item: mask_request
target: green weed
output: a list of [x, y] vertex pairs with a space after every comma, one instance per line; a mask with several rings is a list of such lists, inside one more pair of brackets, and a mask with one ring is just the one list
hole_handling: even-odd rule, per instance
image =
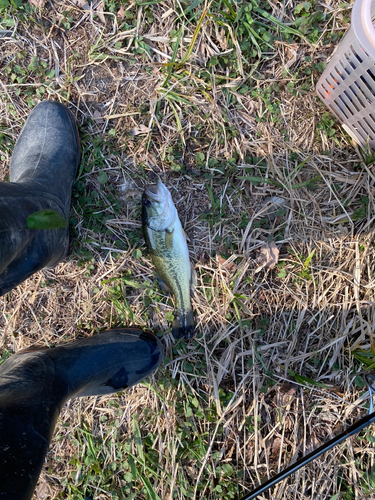
[[317, 123], [316, 128], [318, 130], [324, 132], [327, 138], [332, 138], [335, 136], [336, 132], [335, 126], [336, 122], [335, 118], [329, 113], [327, 112], [322, 115], [320, 122]]
[[[188, 387], [179, 385], [179, 383], [164, 376], [156, 388], [157, 393], [176, 415], [174, 433], [176, 437], [162, 453], [154, 448], [154, 443], [159, 440], [168, 443], [164, 430], [158, 434], [146, 430], [144, 425], [146, 416], [133, 415], [129, 432], [127, 433], [119, 427], [119, 418], [123, 413], [116, 400], [109, 401], [109, 408], [113, 410], [110, 420], [105, 416], [101, 417], [106, 426], [106, 434], [102, 436], [95, 435], [88, 425], [84, 423], [77, 430], [72, 442], [77, 448], [77, 455], [71, 458], [72, 473], [66, 479], [64, 486], [71, 498], [82, 500], [86, 497], [94, 497], [97, 488], [116, 499], [137, 498], [141, 495], [153, 500], [162, 499], [160, 491], [168, 491], [168, 486], [174, 485], [174, 476], [178, 478], [178, 483], [185, 498], [193, 498], [194, 486], [186, 477], [183, 469], [189, 465], [200, 469], [205, 458], [210, 440], [209, 430], [202, 431], [201, 423], [206, 422], [214, 428], [219, 418], [214, 404], [209, 405], [205, 395], [195, 393]], [[241, 473], [234, 462], [220, 463], [220, 440], [212, 455], [214, 462], [207, 464], [202, 476], [198, 491], [206, 491], [206, 487], [214, 481], [210, 489], [210, 498], [218, 500], [222, 498], [235, 499], [238, 495], [238, 483]], [[220, 401], [223, 409], [230, 402], [233, 393], [220, 390]], [[172, 475], [169, 471], [171, 453], [175, 454], [177, 471]], [[147, 421], [150, 422], [157, 417], [148, 409]], [[219, 427], [218, 435], [222, 435], [223, 429]], [[200, 367], [201, 372], [207, 367]]]

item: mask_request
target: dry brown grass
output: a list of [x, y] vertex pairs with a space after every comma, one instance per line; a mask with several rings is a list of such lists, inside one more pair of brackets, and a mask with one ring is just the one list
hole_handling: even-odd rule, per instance
[[[278, 82], [280, 93], [270, 95], [281, 108], [280, 122], [259, 120], [268, 113], [263, 99], [236, 90], [246, 79], [239, 68], [236, 80], [225, 73], [219, 85], [213, 73], [211, 84], [197, 76], [210, 57], [228, 49], [226, 37], [210, 18], [206, 18], [188, 64], [172, 73], [169, 89], [185, 99], [186, 103], [166, 100], [165, 67], [172, 55], [169, 38], [178, 20], [176, 3], [168, 1], [152, 5], [155, 22], [147, 22], [148, 9], [131, 3], [125, 7], [137, 20], [134, 29], [123, 30], [121, 18], [112, 13], [105, 16], [106, 24], [71, 1], [51, 2], [35, 18], [40, 23], [19, 21], [10, 36], [1, 37], [1, 123], [10, 141], [15, 140], [29, 111], [27, 89], [32, 86], [35, 103], [37, 88], [47, 89], [39, 96], [59, 100], [71, 108], [85, 138], [85, 165], [92, 163], [91, 171], [83, 172], [82, 183], [98, 191], [107, 220], [103, 226], [111, 233], [92, 231], [76, 202], [71, 211], [77, 221], [72, 252], [56, 269], [39, 272], [0, 300], [3, 346], [13, 352], [35, 343], [54, 345], [119, 325], [119, 314], [110, 298], [110, 280], [128, 276], [140, 283], [154, 287], [154, 275], [147, 253], [135, 259], [129, 231], [140, 231], [139, 204], [145, 181], [157, 173], [170, 187], [189, 239], [189, 245], [199, 278], [193, 305], [197, 313], [197, 339], [176, 353], [170, 332], [163, 337], [168, 362], [150, 381], [157, 389], [164, 377], [178, 379], [179, 394], [194, 394], [210, 408], [215, 402], [218, 418], [213, 422], [192, 417], [197, 434], [208, 433], [205, 456], [199, 461], [179, 464], [176, 457], [183, 445], [174, 431], [178, 419], [175, 389], [161, 390], [163, 397], [141, 385], [116, 398], [87, 398], [67, 403], [61, 413], [52, 446], [34, 498], [69, 498], [62, 479], [77, 476], [78, 465], [70, 463], [71, 455], [83, 459], [87, 443], [76, 439], [83, 421], [94, 435], [110, 445], [105, 455], [116, 463], [116, 443], [133, 437], [132, 418], [136, 414], [144, 437], [150, 431], [159, 436], [153, 445], [166, 475], [152, 484], [161, 499], [185, 498], [179, 486], [179, 473], [193, 486], [203, 479], [205, 468], [227, 463], [244, 473], [239, 479], [240, 491], [246, 491], [320, 444], [364, 414], [364, 397], [354, 382], [361, 369], [352, 356], [354, 348], [368, 350], [373, 344], [374, 311], [374, 251], [375, 177], [347, 136], [337, 127], [333, 139], [315, 127], [325, 111], [311, 90], [295, 96], [286, 88], [292, 77], [283, 75], [284, 68], [292, 72], [328, 57], [334, 45], [277, 42], [270, 60], [262, 60], [249, 83], [260, 90]], [[340, 476], [357, 500], [371, 497], [362, 480], [374, 466], [374, 443], [354, 438], [277, 486], [265, 499], [329, 499], [337, 493]], [[150, 306], [144, 306], [148, 291], [127, 286], [124, 293], [134, 318], [122, 319], [122, 325], [131, 323], [163, 332], [170, 328], [164, 313], [174, 310], [169, 299], [155, 292]], [[21, 85], [5, 72], [21, 52], [20, 66], [25, 68], [35, 54], [55, 71], [54, 88], [45, 85], [41, 73], [29, 73]], [[281, 268], [257, 271], [259, 250], [265, 242], [276, 237], [285, 276], [278, 278]], [[271, 195], [285, 199], [285, 213], [257, 227], [264, 218], [264, 200]], [[340, 2], [330, 1], [320, 7], [333, 13], [332, 32], [343, 29]], [[223, 216], [212, 225], [202, 216], [212, 209], [207, 187], [211, 188], [217, 207], [224, 206]], [[182, 59], [195, 30], [186, 22], [177, 58]], [[168, 156], [174, 147], [182, 152], [183, 174], [172, 170]], [[307, 388], [295, 382], [288, 369], [328, 386]], [[79, 267], [78, 247], [91, 254], [93, 268]], [[224, 171], [207, 163], [210, 157], [223, 162], [235, 157], [235, 165]], [[284, 22], [292, 15], [295, 3], [282, 8], [272, 3], [274, 16], [284, 10]], [[195, 498], [213, 498], [214, 477]], [[150, 48], [149, 55], [139, 54], [137, 37], [140, 33]], [[9, 165], [11, 146], [2, 149], [4, 176]], [[107, 197], [113, 194], [123, 202], [117, 215]], [[251, 175], [277, 182], [255, 184], [241, 178]], [[103, 186], [97, 180], [98, 170], [105, 170], [110, 180]], [[63, 28], [64, 10], [72, 16], [70, 31]], [[248, 157], [262, 158], [262, 164], [249, 167]], [[94, 499], [111, 498], [99, 486]], [[309, 190], [306, 182], [316, 177], [317, 190]], [[221, 399], [219, 390], [232, 395], [228, 404]], [[204, 164], [196, 164], [196, 153], [204, 153]], [[106, 137], [110, 144], [97, 144], [97, 137]], [[207, 368], [186, 371], [187, 364]], [[117, 240], [124, 242], [121, 250], [114, 245]], [[121, 473], [113, 474], [121, 487]], [[99, 169], [96, 164], [101, 154], [104, 159]], [[141, 126], [145, 134], [132, 135]], [[310, 265], [303, 265], [314, 250]]]

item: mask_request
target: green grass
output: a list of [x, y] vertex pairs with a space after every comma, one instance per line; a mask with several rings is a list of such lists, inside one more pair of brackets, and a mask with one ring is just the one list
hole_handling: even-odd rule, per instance
[[[194, 486], [186, 473], [185, 463], [199, 469], [203, 466], [208, 449], [215, 463], [206, 465], [202, 474], [198, 493], [211, 490], [211, 498], [238, 498], [238, 484], [235, 478], [242, 475], [241, 471], [229, 463], [220, 463], [220, 436], [223, 432], [223, 427], [219, 425], [215, 430], [218, 443], [212, 446], [211, 441], [215, 425], [219, 418], [214, 404], [188, 387], [181, 388], [177, 381], [167, 375], [162, 377], [154, 391], [161, 402], [166, 405], [175, 420], [175, 429], [172, 437], [167, 427], [162, 433], [141, 430], [141, 422], [135, 415], [129, 424], [120, 424], [123, 419], [123, 409], [116, 399], [108, 400], [107, 404], [111, 417], [104, 416], [100, 417], [100, 425], [106, 427], [105, 436], [95, 435], [89, 425], [84, 422], [70, 439], [71, 443], [77, 448], [77, 456], [72, 457], [69, 466], [72, 472], [62, 483], [72, 499], [83, 500], [87, 497], [93, 498], [98, 488], [114, 499], [137, 498], [141, 495], [154, 500], [160, 498], [157, 492], [161, 489], [165, 492], [172, 491], [177, 484], [185, 498], [194, 498]], [[142, 416], [142, 424], [147, 418], [147, 428], [151, 428], [158, 418], [158, 414], [146, 407]], [[223, 409], [231, 400], [234, 394], [220, 390], [220, 399]], [[171, 458], [175, 464], [173, 476], [167, 472]], [[165, 444], [162, 452], [155, 449], [155, 444], [158, 440]], [[198, 374], [197, 368], [187, 364], [183, 369]], [[173, 400], [168, 396], [172, 390], [174, 395]], [[206, 366], [200, 366], [198, 370], [204, 370]]]

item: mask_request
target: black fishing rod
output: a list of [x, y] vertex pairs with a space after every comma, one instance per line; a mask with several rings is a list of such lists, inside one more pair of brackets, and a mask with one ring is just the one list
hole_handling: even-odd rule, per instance
[[[372, 412], [373, 407], [372, 396], [375, 395], [375, 389], [372, 384], [375, 380], [375, 376], [365, 376], [366, 381], [369, 389], [370, 397], [370, 414], [364, 417], [348, 428], [343, 432], [296, 462], [296, 463], [288, 467], [255, 489], [248, 495], [243, 496], [240, 500], [251, 500], [263, 493], [276, 484], [312, 461], [324, 453], [330, 450], [337, 445], [348, 438], [355, 435], [369, 425], [375, 422], [375, 412]], [[372, 379], [372, 383], [370, 382], [370, 378]]]

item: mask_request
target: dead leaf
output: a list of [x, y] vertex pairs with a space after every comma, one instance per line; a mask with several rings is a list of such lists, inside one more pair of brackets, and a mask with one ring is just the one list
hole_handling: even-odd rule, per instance
[[219, 265], [222, 266], [223, 266], [223, 265], [226, 261], [227, 260], [223, 258], [220, 254], [216, 254], [216, 259]]
[[101, 124], [105, 122], [104, 121], [101, 114], [97, 109], [93, 114], [92, 116], [95, 121], [97, 124]]
[[290, 206], [289, 202], [283, 198], [276, 196], [267, 196], [263, 202], [262, 209], [262, 216], [268, 216], [272, 222], [276, 217], [278, 210], [282, 208], [288, 209]]
[[87, 0], [72, 0], [73, 4], [74, 4], [78, 7], [84, 10], [88, 10], [90, 9], [90, 5], [88, 4]]
[[227, 36], [225, 31], [224, 28], [220, 28], [222, 29], [218, 30], [217, 37], [218, 40], [221, 48], [223, 50], [227, 50], [228, 48]]
[[332, 387], [331, 387], [330, 391], [335, 393], [336, 394], [341, 397], [344, 397], [344, 392], [343, 394], [342, 390], [340, 386], [334, 386]]
[[216, 255], [216, 259], [220, 267], [230, 272], [234, 270], [236, 267], [235, 263], [232, 260], [231, 262], [231, 257], [228, 259], [223, 258], [220, 254], [217, 253]]
[[237, 113], [242, 120], [249, 126], [252, 127], [257, 123], [255, 118], [254, 117], [249, 115], [249, 114], [238, 110]]
[[196, 52], [198, 59], [200, 63], [205, 65], [208, 59], [208, 51], [206, 46], [201, 37], [197, 45]]
[[35, 6], [39, 8], [45, 7], [44, 6], [46, 2], [46, 0], [29, 0], [29, 2], [30, 4]]
[[50, 489], [47, 483], [41, 483], [37, 486], [36, 490], [36, 494], [38, 499], [42, 500], [46, 499], [46, 497], [50, 495]]
[[123, 198], [126, 199], [130, 197], [135, 198], [140, 198], [140, 192], [134, 189], [131, 189], [123, 193]]
[[291, 403], [296, 396], [297, 390], [297, 386], [286, 382], [286, 383], [282, 384], [279, 389], [274, 399], [275, 404], [278, 408], [289, 409]]
[[146, 125], [141, 124], [133, 129], [132, 129], [131, 133], [133, 136], [145, 134], [151, 132], [151, 128], [144, 126]]
[[124, 20], [125, 16], [125, 12], [124, 5], [121, 5], [121, 6], [117, 13], [117, 16], [121, 18], [121, 20]]
[[256, 261], [258, 266], [253, 273], [258, 273], [264, 268], [273, 269], [278, 262], [279, 256], [279, 251], [275, 243], [276, 242], [270, 242], [263, 246], [260, 250], [260, 254]]
[[96, 5], [95, 10], [100, 20], [103, 24], [106, 24], [106, 20], [103, 11], [103, 2], [102, 0]]
[[307, 454], [310, 453], [316, 449], [321, 445], [321, 441], [319, 440], [315, 434], [310, 437], [310, 446], [307, 446], [306, 449], [305, 453]]
[[276, 437], [273, 441], [271, 451], [270, 457], [270, 461], [274, 461], [278, 458], [279, 452], [281, 445], [282, 441], [280, 437]]
[[198, 264], [204, 265], [209, 262], [210, 258], [208, 254], [206, 252], [202, 252], [199, 256], [198, 262], [200, 263]]

